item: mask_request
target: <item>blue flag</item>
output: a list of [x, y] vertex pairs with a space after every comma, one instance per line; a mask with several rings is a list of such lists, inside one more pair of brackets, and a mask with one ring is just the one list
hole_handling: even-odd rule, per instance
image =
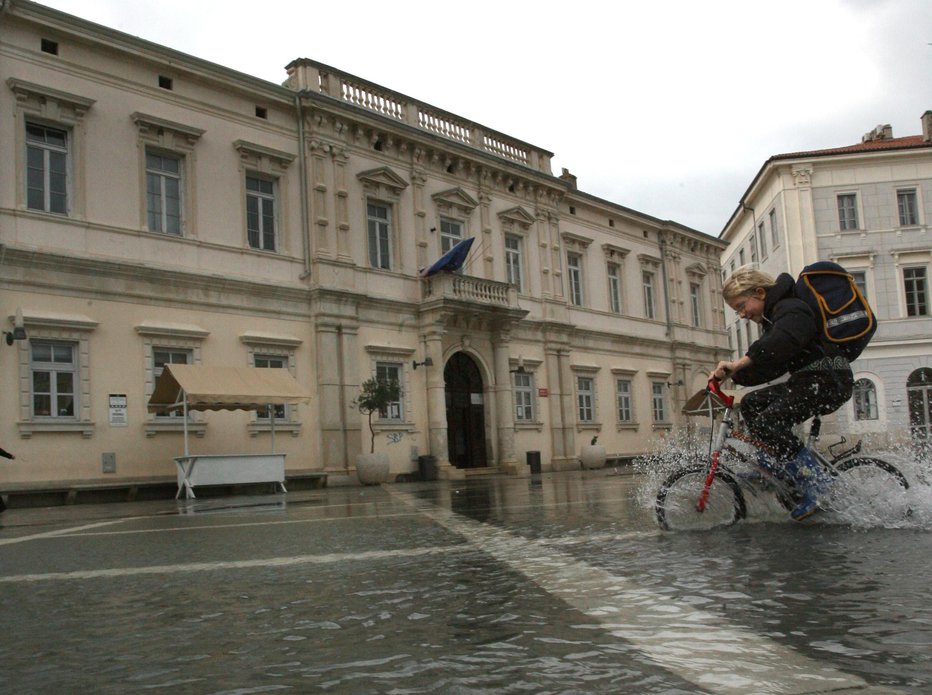
[[442, 271], [449, 272], [453, 272], [459, 270], [463, 265], [474, 241], [474, 238], [468, 238], [459, 242], [433, 264], [421, 272], [421, 277], [428, 277]]

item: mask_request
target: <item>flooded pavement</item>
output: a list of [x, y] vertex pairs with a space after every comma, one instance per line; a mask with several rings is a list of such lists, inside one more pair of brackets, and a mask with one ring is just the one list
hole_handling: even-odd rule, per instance
[[604, 470], [512, 478], [323, 489], [278, 496], [9, 510], [0, 519], [0, 691], [15, 693], [89, 692], [295, 693], [932, 693], [932, 525], [921, 520], [907, 528], [853, 528], [845, 524], [791, 524], [774, 515], [703, 533], [660, 532], [644, 491], [652, 484], [644, 478]]

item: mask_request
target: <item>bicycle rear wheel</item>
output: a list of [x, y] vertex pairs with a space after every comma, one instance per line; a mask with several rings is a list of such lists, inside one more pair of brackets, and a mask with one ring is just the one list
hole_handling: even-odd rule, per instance
[[717, 527], [730, 525], [745, 516], [746, 510], [744, 498], [739, 486], [732, 476], [721, 470], [716, 471], [704, 511], [698, 512], [697, 501], [703, 489], [708, 470], [704, 465], [698, 464], [672, 473], [663, 483], [657, 495], [655, 509], [658, 522], [664, 530], [705, 530]]
[[835, 467], [835, 477], [833, 485], [820, 503], [825, 509], [838, 515], [845, 521], [856, 525], [879, 526], [894, 526], [909, 518], [911, 514], [908, 491], [909, 483], [898, 469], [886, 461], [869, 457], [860, 457], [843, 461]]

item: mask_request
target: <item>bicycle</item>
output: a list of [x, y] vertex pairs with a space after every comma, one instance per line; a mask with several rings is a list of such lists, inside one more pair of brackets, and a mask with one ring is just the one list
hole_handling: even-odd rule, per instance
[[[773, 495], [781, 507], [788, 512], [798, 504], [800, 498], [790, 479], [780, 475], [779, 469], [758, 464], [760, 452], [767, 453], [761, 444], [735, 430], [734, 413], [735, 397], [723, 392], [719, 382], [711, 378], [704, 392], [714, 433], [715, 410], [722, 411], [721, 423], [710, 444], [708, 460], [699, 455], [686, 456], [686, 462], [665, 478], [657, 494], [655, 508], [658, 523], [664, 530], [706, 529], [733, 524], [747, 516], [746, 492], [754, 496]], [[910, 483], [894, 465], [873, 456], [860, 456], [862, 445], [860, 439], [853, 447], [835, 453], [848, 442], [844, 438], [829, 447], [829, 458], [814, 449], [821, 430], [821, 419], [816, 415], [809, 430], [806, 444], [833, 478], [833, 483], [820, 505], [821, 510], [839, 513], [853, 523], [900, 522], [911, 515], [907, 495]]]

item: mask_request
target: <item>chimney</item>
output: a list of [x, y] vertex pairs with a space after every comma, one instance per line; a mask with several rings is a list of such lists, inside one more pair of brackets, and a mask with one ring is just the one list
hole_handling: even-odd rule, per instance
[[883, 125], [878, 125], [871, 131], [862, 136], [862, 143], [883, 140], [889, 140], [893, 138], [892, 126], [888, 123]]
[[932, 110], [927, 110], [921, 117], [922, 131], [923, 142], [932, 142]]
[[565, 182], [568, 183], [572, 190], [577, 190], [577, 177], [571, 174], [567, 168], [562, 168], [562, 173], [559, 178]]

